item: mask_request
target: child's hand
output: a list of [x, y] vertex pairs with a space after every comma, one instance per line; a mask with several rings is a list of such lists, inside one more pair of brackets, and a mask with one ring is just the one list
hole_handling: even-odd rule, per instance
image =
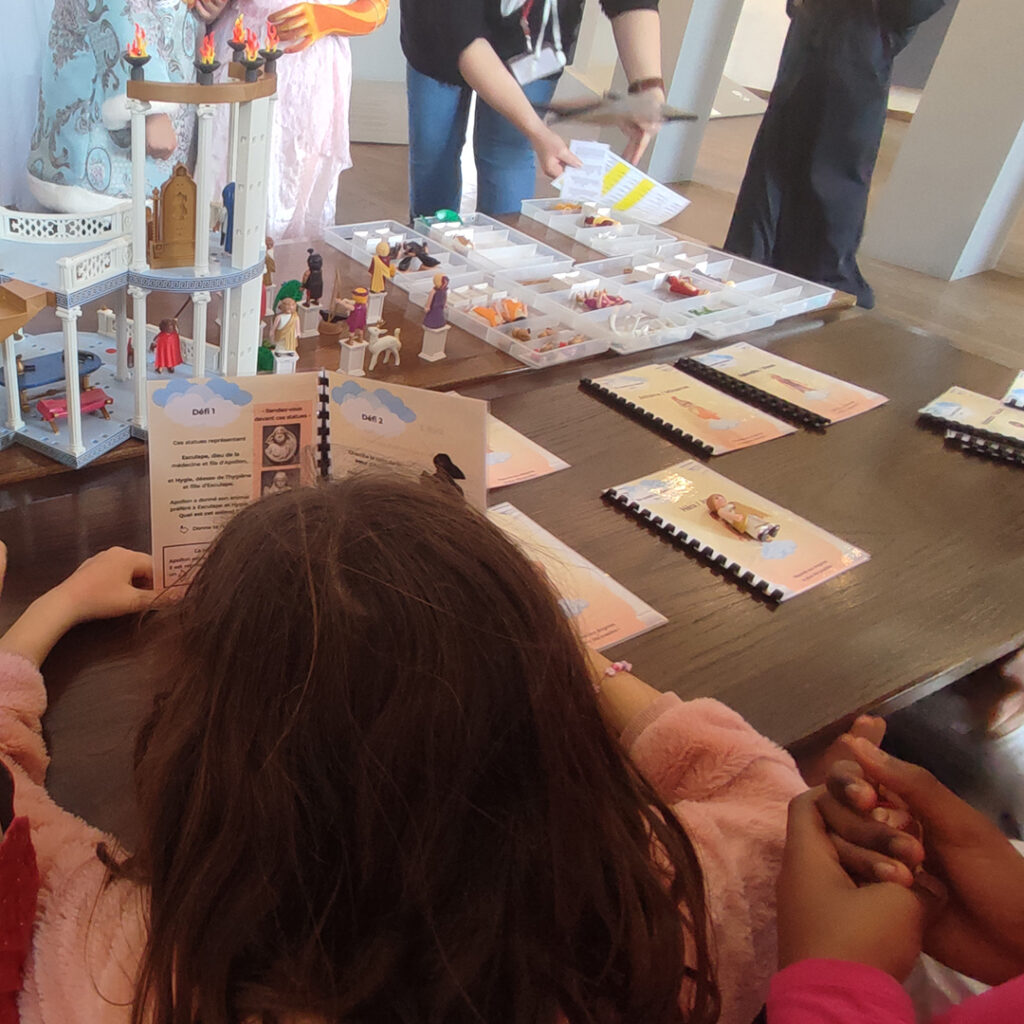
[[228, 0], [185, 0], [191, 11], [199, 18], [206, 23], [210, 23], [216, 20], [227, 6]]
[[160, 113], [151, 115], [146, 118], [146, 148], [147, 154], [155, 159], [167, 159], [173, 155], [177, 147], [178, 142], [172, 121], [167, 114]]
[[908, 974], [920, 951], [926, 910], [924, 893], [885, 881], [858, 887], [844, 870], [815, 802], [823, 791], [813, 788], [794, 799], [790, 805], [787, 838], [778, 887], [778, 930], [780, 967], [806, 959], [828, 958], [863, 963], [881, 969], [900, 981]]

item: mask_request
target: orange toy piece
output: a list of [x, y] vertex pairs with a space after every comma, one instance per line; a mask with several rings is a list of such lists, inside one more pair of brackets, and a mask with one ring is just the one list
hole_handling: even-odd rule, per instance
[[294, 4], [272, 14], [268, 20], [277, 30], [282, 41], [293, 43], [287, 48], [286, 53], [299, 52], [327, 35], [361, 36], [369, 34], [383, 23], [387, 14], [389, 0], [353, 0], [350, 4], [344, 5], [313, 3], [305, 2]]
[[517, 300], [509, 298], [505, 298], [500, 301], [499, 306], [502, 318], [505, 323], [510, 323], [525, 318], [527, 312], [525, 304]]
[[474, 313], [478, 315], [489, 323], [491, 327], [498, 327], [504, 322], [501, 315], [495, 308], [483, 306], [478, 306], [473, 309]]

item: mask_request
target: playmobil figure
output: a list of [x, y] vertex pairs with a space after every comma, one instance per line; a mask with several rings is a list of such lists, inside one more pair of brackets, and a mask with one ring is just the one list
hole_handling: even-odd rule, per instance
[[155, 352], [154, 366], [157, 373], [166, 368], [169, 373], [173, 373], [176, 366], [181, 365], [183, 361], [181, 353], [180, 338], [177, 327], [177, 320], [172, 318], [160, 320], [160, 330], [150, 347], [151, 351]]
[[739, 503], [727, 500], [723, 495], [716, 493], [708, 496], [706, 503], [710, 514], [724, 523], [735, 531], [762, 542], [774, 538], [780, 530], [780, 525], [769, 521], [763, 512]]
[[274, 238], [267, 236], [265, 238], [265, 268], [263, 278], [264, 287], [271, 287], [273, 284], [273, 275], [276, 271], [276, 262], [274, 256]]
[[358, 287], [353, 290], [352, 297], [352, 309], [348, 312], [347, 319], [350, 341], [362, 341], [367, 325], [367, 309], [368, 293], [366, 288]]
[[398, 270], [404, 272], [410, 269], [411, 264], [414, 259], [418, 260], [420, 268], [428, 269], [438, 266], [440, 261], [427, 253], [427, 244], [410, 240], [404, 243], [401, 250], [402, 256], [398, 266]]
[[430, 475], [424, 472], [423, 476], [441, 482], [454, 488], [461, 494], [462, 490], [456, 481], [465, 479], [465, 474], [452, 460], [447, 453], [438, 453], [433, 458], [434, 473]]
[[302, 284], [306, 297], [303, 305], [307, 307], [314, 305], [318, 305], [323, 294], [323, 278], [322, 274], [323, 262], [322, 256], [310, 248], [307, 252], [307, 269], [302, 278]]
[[281, 494], [289, 491], [293, 489], [289, 483], [287, 473], [283, 471], [277, 471], [273, 476], [270, 483], [264, 487], [262, 492], [264, 497]]
[[[227, 0], [205, 0], [192, 14], [186, 4], [155, 0], [97, 4], [88, 0], [60, 0], [47, 6], [53, 11], [42, 63], [36, 124], [27, 159], [28, 184], [37, 201], [49, 210], [72, 213], [102, 212], [131, 194], [130, 114], [125, 89], [131, 71], [121, 58], [138, 25], [143, 34], [149, 62], [145, 72], [151, 79], [176, 83], [192, 82], [197, 30], [205, 33], [204, 21], [213, 21]], [[195, 130], [195, 107], [178, 104], [153, 103], [146, 118], [146, 193], [165, 182], [179, 162], [191, 167]], [[10, 36], [5, 57], [5, 70], [19, 44]]]
[[225, 211], [222, 221], [221, 230], [221, 246], [225, 253], [232, 253], [234, 216], [235, 182], [229, 182], [222, 191], [222, 201]]
[[289, 351], [296, 351], [299, 326], [299, 319], [296, 299], [289, 297], [285, 297], [279, 301], [277, 308], [278, 312], [274, 322], [274, 347]]
[[294, 432], [283, 426], [276, 426], [266, 440], [264, 446], [264, 453], [268, 461], [277, 464], [291, 463], [295, 461], [295, 456], [298, 446], [298, 441]]
[[433, 288], [429, 294], [424, 307], [425, 311], [423, 322], [425, 328], [434, 330], [443, 329], [446, 325], [446, 319], [445, 314], [448, 297], [449, 278], [445, 275], [439, 273], [434, 275], [433, 282]]
[[386, 291], [385, 281], [394, 277], [397, 269], [391, 265], [391, 247], [382, 240], [377, 246], [369, 267], [371, 278], [369, 291], [375, 295]]
[[370, 359], [368, 370], [372, 371], [375, 367], [379, 355], [383, 352], [384, 356], [382, 363], [386, 364], [392, 356], [396, 367], [400, 365], [400, 351], [401, 347], [400, 334], [400, 329], [396, 329], [394, 334], [382, 334], [383, 327], [371, 326], [367, 330]]

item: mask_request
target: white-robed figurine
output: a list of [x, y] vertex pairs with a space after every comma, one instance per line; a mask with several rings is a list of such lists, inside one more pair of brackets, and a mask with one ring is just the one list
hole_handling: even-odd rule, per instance
[[[288, 4], [287, 0], [233, 0], [217, 25], [218, 52], [224, 51], [233, 33], [234, 19], [241, 14], [247, 27], [264, 40], [268, 20], [276, 24], [283, 49], [299, 51], [286, 53], [277, 63], [277, 101], [274, 107], [273, 145], [269, 178], [267, 232], [277, 240], [320, 238], [325, 227], [334, 224], [339, 173], [351, 166], [348, 113], [351, 89], [352, 63], [348, 36], [368, 34], [385, 21], [389, 0], [355, 0], [348, 4]], [[217, 108], [214, 136], [214, 163], [226, 183], [229, 125], [227, 109]]]
[[[135, 23], [145, 31], [150, 61], [146, 67], [146, 76], [157, 81], [192, 82], [195, 76], [193, 64], [197, 32], [205, 31], [204, 16], [212, 19], [228, 0], [203, 0], [194, 12], [181, 0], [55, 0], [41, 74], [36, 126], [27, 163], [30, 190], [41, 206], [59, 212], [86, 213], [104, 211], [131, 194], [130, 114], [125, 91], [131, 72], [121, 57], [135, 34]], [[195, 109], [177, 104], [154, 103], [147, 119], [147, 190], [160, 187], [180, 161], [192, 167], [195, 129]]]

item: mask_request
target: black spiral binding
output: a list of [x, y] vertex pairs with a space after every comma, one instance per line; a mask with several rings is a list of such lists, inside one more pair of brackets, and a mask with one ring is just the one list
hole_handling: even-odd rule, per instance
[[675, 368], [698, 378], [722, 390], [736, 395], [796, 423], [817, 429], [823, 429], [833, 424], [831, 419], [806, 409], [792, 402], [774, 395], [690, 357], [682, 357], [675, 362]]
[[742, 585], [772, 601], [779, 602], [784, 598], [784, 592], [727, 556], [683, 530], [665, 522], [662, 517], [654, 515], [637, 502], [630, 499], [628, 495], [619, 493], [614, 487], [601, 492], [603, 500], [616, 507], [652, 530], [669, 539], [678, 548], [685, 549], [705, 562], [730, 574]]
[[944, 428], [949, 433], [966, 434], [979, 439], [1015, 449], [1024, 448], [1024, 444], [1019, 439], [992, 431], [937, 416], [921, 411], [918, 417], [928, 424]]
[[319, 451], [319, 463], [318, 467], [321, 477], [325, 479], [331, 478], [331, 460], [329, 418], [329, 385], [326, 373], [320, 373], [318, 377], [319, 405], [316, 413], [317, 423], [316, 427], [317, 441], [317, 447]]
[[1024, 466], [1024, 447], [987, 440], [970, 433], [956, 430], [947, 430], [945, 437], [947, 441], [958, 445], [962, 451], [1018, 465]]
[[671, 439], [678, 444], [692, 448], [702, 455], [711, 455], [714, 451], [713, 446], [701, 440], [693, 435], [653, 414], [649, 411], [589, 378], [582, 378], [579, 385], [584, 390], [605, 402], [620, 409], [628, 415]]

